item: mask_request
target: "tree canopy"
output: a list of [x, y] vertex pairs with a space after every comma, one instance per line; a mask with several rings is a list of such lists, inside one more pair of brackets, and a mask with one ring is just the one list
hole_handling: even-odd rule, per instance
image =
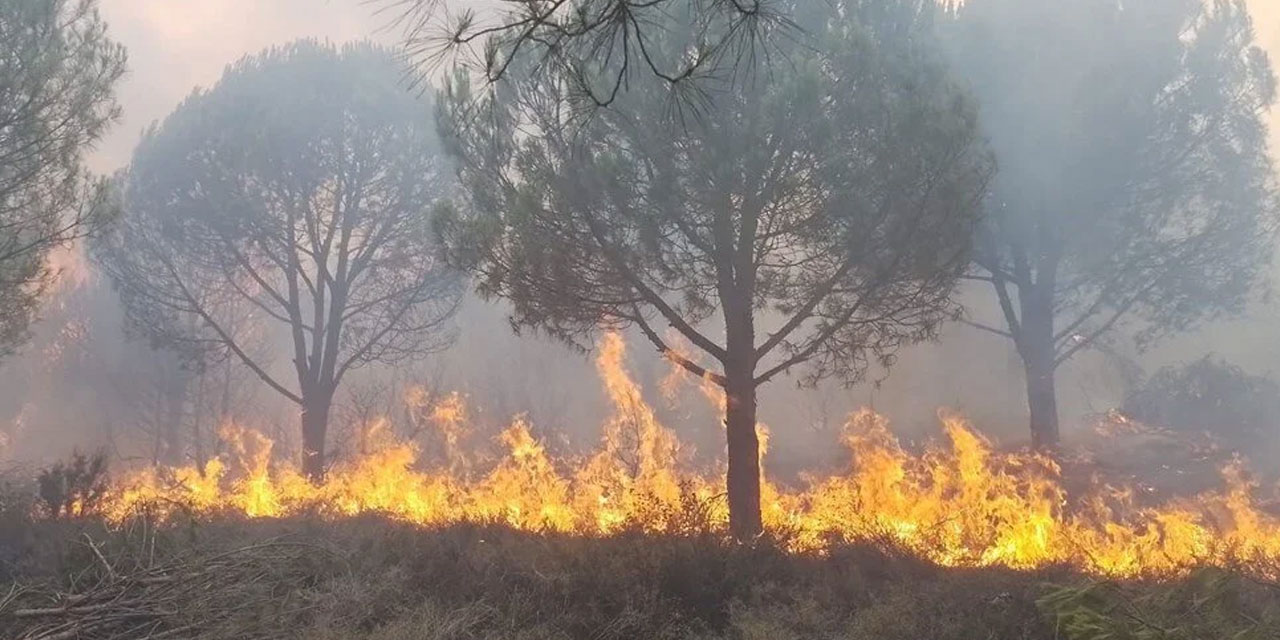
[[105, 183], [91, 176], [84, 166], [84, 154], [103, 134], [119, 114], [113, 91], [125, 69], [126, 51], [107, 37], [94, 0], [0, 0], [0, 135], [0, 356], [8, 355], [24, 341], [42, 296], [53, 274], [48, 265], [48, 254], [93, 230], [114, 211]]
[[[583, 118], [574, 110], [571, 72], [516, 62], [497, 84], [476, 95], [465, 80], [456, 80], [442, 100], [442, 125], [463, 184], [463, 198], [438, 221], [453, 262], [474, 272], [480, 294], [510, 299], [514, 322], [573, 342], [603, 326], [636, 325], [668, 359], [726, 390], [731, 521], [736, 533], [751, 536], [760, 529], [758, 449], [755, 430], [755, 388], [803, 363], [811, 380], [831, 375], [856, 382], [874, 361], [888, 363], [899, 346], [931, 337], [941, 321], [953, 316], [952, 288], [968, 261], [969, 242], [992, 166], [977, 133], [975, 110], [948, 77], [931, 44], [932, 2], [847, 2], [795, 13], [812, 40], [794, 41], [784, 56], [718, 96], [698, 119], [678, 122], [667, 107], [671, 86], [660, 79], [640, 80], [608, 107]], [[659, 59], [677, 59], [700, 34], [675, 18], [652, 45]], [[686, 348], [664, 333], [667, 325]]]
[[[405, 51], [419, 72], [419, 78], [448, 61], [493, 83], [502, 78], [514, 64], [531, 64], [567, 81], [563, 88], [577, 110], [610, 105], [636, 81], [643, 85], [659, 81], [673, 108], [702, 110], [713, 91], [731, 84], [774, 50], [770, 41], [777, 35], [795, 35], [786, 0], [514, 0], [485, 16], [470, 7], [451, 13], [446, 0], [382, 0], [380, 10], [392, 14], [392, 23], [403, 31]], [[672, 29], [692, 32], [679, 56], [663, 50]]]

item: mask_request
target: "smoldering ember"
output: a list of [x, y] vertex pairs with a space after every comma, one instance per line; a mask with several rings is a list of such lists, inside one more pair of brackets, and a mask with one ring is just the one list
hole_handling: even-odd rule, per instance
[[1149, 640], [1280, 638], [1280, 305], [1273, 296], [1280, 228], [1280, 109], [1272, 57], [1280, 54], [1280, 7], [1269, 0], [358, 0], [208, 0], [0, 0], [0, 637], [27, 640], [169, 638], [547, 638]]

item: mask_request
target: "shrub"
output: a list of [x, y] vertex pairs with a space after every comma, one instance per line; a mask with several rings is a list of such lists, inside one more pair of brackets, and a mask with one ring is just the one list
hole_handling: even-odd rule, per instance
[[1268, 377], [1249, 374], [1221, 359], [1206, 356], [1198, 360], [1178, 367], [1165, 367], [1128, 395], [1121, 408], [1124, 414], [1141, 422], [1178, 431], [1209, 431], [1234, 448], [1245, 448], [1272, 440], [1277, 433], [1277, 418], [1280, 414], [1280, 386]]
[[87, 456], [76, 451], [68, 462], [59, 462], [40, 472], [37, 478], [37, 494], [39, 506], [47, 516], [54, 518], [82, 516], [95, 513], [107, 487], [107, 466], [105, 453], [99, 452]]

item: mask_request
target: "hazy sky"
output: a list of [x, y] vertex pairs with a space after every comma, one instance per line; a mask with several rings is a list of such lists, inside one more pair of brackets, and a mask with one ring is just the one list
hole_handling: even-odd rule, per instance
[[[217, 80], [225, 66], [246, 54], [306, 36], [342, 42], [369, 36], [389, 42], [394, 37], [383, 28], [387, 16], [374, 14], [379, 6], [366, 0], [101, 0], [101, 9], [115, 39], [128, 47], [130, 72], [120, 87], [119, 98], [125, 112], [122, 120], [101, 145], [93, 158], [94, 169], [108, 171], [125, 165], [141, 131], [152, 121], [165, 117], [195, 86], [208, 86]], [[1257, 18], [1258, 36], [1276, 60], [1280, 61], [1280, 0], [1248, 0]], [[1280, 142], [1280, 110], [1278, 110], [1272, 139]]]
[[[367, 0], [99, 0], [113, 37], [128, 47], [130, 72], [120, 87], [119, 98], [125, 112], [122, 120], [98, 149], [92, 160], [95, 170], [110, 171], [125, 165], [141, 131], [152, 121], [165, 117], [195, 86], [209, 86], [217, 80], [225, 66], [244, 55], [306, 36], [341, 42], [370, 36], [390, 43], [395, 37], [384, 28], [388, 16], [375, 14], [381, 4]], [[1257, 20], [1259, 38], [1268, 48], [1274, 60], [1280, 61], [1280, 0], [1248, 0]], [[1276, 112], [1273, 140], [1280, 142], [1280, 109]]]
[[[1280, 69], [1280, 0], [1247, 0], [1250, 8], [1255, 17], [1255, 26], [1258, 34], [1258, 38], [1271, 55], [1273, 65]], [[1280, 147], [1280, 109], [1273, 110], [1271, 135], [1273, 156]]]
[[207, 87], [216, 82], [227, 64], [268, 47], [308, 36], [340, 42], [369, 37], [391, 41], [391, 35], [384, 29], [385, 15], [374, 15], [378, 7], [363, 0], [100, 0], [102, 13], [114, 38], [128, 48], [130, 70], [118, 90], [124, 116], [93, 157], [94, 168], [102, 172], [125, 166], [143, 128], [167, 115], [195, 86]]

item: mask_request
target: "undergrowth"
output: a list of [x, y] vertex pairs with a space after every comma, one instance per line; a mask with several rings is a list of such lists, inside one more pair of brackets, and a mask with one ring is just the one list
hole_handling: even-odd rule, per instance
[[536, 640], [590, 638], [932, 640], [1194, 640], [1280, 638], [1280, 589], [1221, 570], [1163, 583], [1097, 583], [1063, 569], [1018, 572], [1002, 569], [944, 569], [922, 562], [888, 545], [842, 545], [823, 557], [787, 554], [767, 540], [745, 545], [730, 542], [710, 532], [671, 536], [625, 533], [603, 539], [527, 533], [477, 523], [427, 530], [373, 516], [336, 520], [300, 516], [279, 520], [180, 519], [158, 526], [142, 517], [115, 528], [91, 518], [35, 519], [0, 513], [0, 533], [10, 537], [0, 558], [0, 636], [7, 638], [290, 638], [390, 640], [500, 638]]

